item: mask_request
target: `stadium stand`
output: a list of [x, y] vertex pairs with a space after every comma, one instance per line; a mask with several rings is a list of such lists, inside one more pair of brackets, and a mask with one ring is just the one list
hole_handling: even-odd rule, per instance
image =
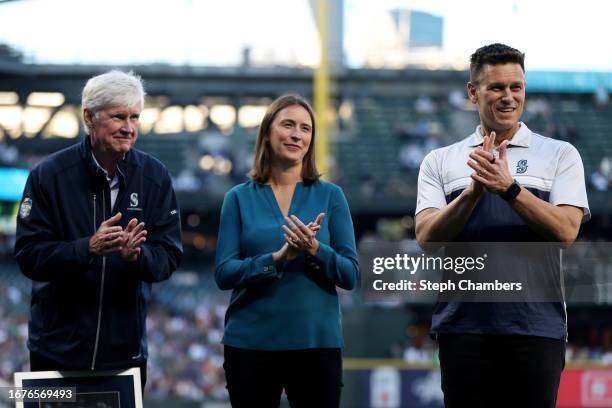
[[[187, 260], [184, 265], [169, 281], [155, 286], [147, 324], [150, 352], [149, 379], [146, 392], [147, 406], [199, 406], [203, 402], [227, 402], [220, 341], [229, 294], [218, 291], [212, 281], [212, 265], [221, 199], [229, 188], [245, 179], [257, 129], [235, 123], [225, 129], [212, 126], [193, 131], [158, 133], [153, 129], [142, 134], [136, 147], [157, 156], [170, 169], [181, 202]], [[351, 207], [358, 240], [412, 240], [417, 170], [423, 156], [432, 149], [455, 141], [474, 131], [478, 115], [463, 97], [466, 72], [418, 71], [411, 72], [348, 70], [336, 73], [337, 92], [334, 98], [336, 126], [331, 138], [334, 165], [329, 176], [343, 187]], [[431, 307], [417, 304], [364, 305], [358, 294], [341, 293], [345, 328], [346, 404], [357, 400], [364, 385], [365, 372], [379, 364], [364, 359], [394, 359], [382, 361], [409, 370], [422, 369], [424, 395], [431, 395], [433, 407], [438, 400], [439, 382], [432, 373], [436, 372], [436, 348], [427, 335]], [[596, 240], [609, 240], [611, 220], [610, 193], [612, 146], [609, 136], [612, 120], [608, 108], [595, 104], [591, 92], [530, 92], [524, 119], [529, 127], [544, 135], [573, 143], [581, 151], [590, 185], [589, 198], [594, 219], [585, 226], [581, 237]], [[166, 97], [170, 105], [183, 107], [202, 104], [203, 98], [213, 96], [237, 109], [253, 100], [265, 100], [292, 90], [311, 97], [312, 72], [299, 69], [183, 69], [179, 67], [150, 66], [133, 68], [147, 80], [149, 95]], [[28, 369], [26, 340], [30, 283], [21, 275], [10, 256], [14, 238], [8, 229], [0, 234], [0, 385], [11, 383], [13, 372]], [[604, 300], [598, 305], [569, 305], [570, 342], [568, 346], [567, 362], [602, 368], [612, 365], [612, 335], [609, 314], [612, 299]], [[28, 93], [37, 90], [63, 92], [66, 106], [79, 106], [78, 92], [87, 77], [108, 67], [39, 67], [7, 64], [0, 67], [0, 92], [10, 91], [19, 94], [18, 106], [24, 108]], [[44, 128], [30, 137], [9, 135], [8, 125], [0, 120], [0, 165], [31, 168], [46, 155], [74, 143], [75, 139], [44, 136]], [[592, 267], [612, 276], [606, 265]], [[9, 203], [11, 215], [16, 216], [15, 203]]]

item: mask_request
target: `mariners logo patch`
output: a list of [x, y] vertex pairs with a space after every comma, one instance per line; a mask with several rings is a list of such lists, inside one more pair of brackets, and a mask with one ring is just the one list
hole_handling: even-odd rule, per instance
[[130, 198], [129, 207], [126, 209], [129, 211], [142, 211], [142, 208], [138, 207], [139, 203], [139, 198], [138, 193], [134, 192], [130, 194]]
[[516, 171], [517, 174], [522, 174], [526, 172], [528, 168], [527, 161], [526, 159], [522, 159], [524, 160], [519, 160], [517, 164]]
[[20, 216], [22, 219], [28, 217], [31, 211], [32, 207], [32, 202], [31, 198], [27, 197], [25, 197], [22, 202], [20, 208], [19, 212]]

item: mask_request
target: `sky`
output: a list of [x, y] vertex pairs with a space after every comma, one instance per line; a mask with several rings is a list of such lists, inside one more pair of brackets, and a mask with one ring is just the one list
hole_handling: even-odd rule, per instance
[[[256, 61], [273, 61], [281, 64], [293, 61], [306, 65], [316, 63], [319, 48], [315, 23], [308, 0], [21, 0], [0, 4], [0, 41], [21, 49], [28, 62], [73, 64], [145, 64], [158, 62], [176, 65], [219, 66], [240, 64], [243, 49], [250, 46], [252, 59]], [[365, 40], [378, 37], [388, 9], [403, 8], [428, 12], [444, 17], [443, 52], [451, 59], [466, 61], [475, 49], [487, 43], [502, 42], [526, 52], [526, 68], [538, 70], [593, 71], [612, 72], [612, 48], [606, 45], [612, 37], [612, 25], [609, 21], [612, 10], [612, 2], [593, 0], [570, 1], [556, 0], [345, 0], [345, 53], [348, 64], [355, 67], [363, 65]]]

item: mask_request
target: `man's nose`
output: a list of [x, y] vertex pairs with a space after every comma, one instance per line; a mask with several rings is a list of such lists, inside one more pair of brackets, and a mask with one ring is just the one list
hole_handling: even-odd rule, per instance
[[124, 121], [122, 125], [121, 131], [125, 133], [133, 134], [136, 128], [136, 125], [129, 119], [128, 119]]
[[502, 98], [505, 100], [511, 100], [512, 98], [512, 92], [510, 88], [508, 87], [507, 86], [504, 90], [504, 92]]

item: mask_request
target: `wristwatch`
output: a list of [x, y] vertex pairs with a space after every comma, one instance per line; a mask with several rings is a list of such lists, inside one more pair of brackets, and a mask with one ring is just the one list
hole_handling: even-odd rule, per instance
[[514, 178], [513, 182], [505, 192], [500, 193], [500, 197], [506, 201], [510, 201], [516, 198], [521, 191], [521, 185]]

